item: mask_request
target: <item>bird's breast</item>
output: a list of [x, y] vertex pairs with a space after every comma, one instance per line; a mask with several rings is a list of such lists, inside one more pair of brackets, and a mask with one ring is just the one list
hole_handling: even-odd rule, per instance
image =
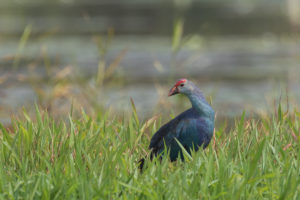
[[200, 146], [204, 143], [210, 142], [209, 141], [212, 135], [213, 129], [210, 121], [202, 118], [197, 118], [199, 119], [187, 120], [185, 121], [182, 130], [180, 139], [184, 145], [190, 147], [194, 145], [199, 146]]

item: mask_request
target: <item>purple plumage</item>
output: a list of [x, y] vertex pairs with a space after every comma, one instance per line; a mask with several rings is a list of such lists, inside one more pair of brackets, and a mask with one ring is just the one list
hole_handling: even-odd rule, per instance
[[[187, 151], [189, 154], [191, 151], [191, 149], [198, 150], [201, 145], [204, 148], [206, 148], [210, 141], [213, 135], [214, 125], [214, 111], [205, 99], [205, 98], [199, 88], [196, 87], [192, 82], [185, 79], [179, 79], [169, 93], [169, 97], [170, 96], [180, 93], [186, 95], [189, 99], [193, 107], [185, 111], [164, 125], [155, 133], [150, 142], [149, 149], [151, 150], [151, 154], [150, 159], [154, 156], [160, 155], [164, 150], [166, 146], [170, 152], [170, 161], [175, 161], [180, 155], [182, 159], [183, 158], [181, 149], [176, 140], [177, 139]], [[141, 159], [140, 164], [140, 169], [142, 169], [144, 164], [144, 159]]]

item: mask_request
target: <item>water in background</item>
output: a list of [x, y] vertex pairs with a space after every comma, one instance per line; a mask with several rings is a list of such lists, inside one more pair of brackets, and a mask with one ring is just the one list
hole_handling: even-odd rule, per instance
[[93, 113], [108, 109], [119, 115], [131, 109], [130, 98], [134, 100], [139, 116], [144, 119], [156, 114], [175, 115], [191, 105], [181, 97], [167, 98], [168, 91], [177, 78], [185, 77], [194, 80], [203, 91], [217, 112], [219, 121], [240, 115], [245, 110], [249, 113], [269, 113], [274, 111], [279, 101], [284, 102], [288, 100], [290, 110], [300, 102], [299, 61], [300, 50], [295, 11], [287, 6], [288, 16], [276, 11], [283, 5], [289, 5], [290, 1], [278, 1], [272, 5], [273, 11], [262, 12], [267, 3], [254, 4], [248, 3], [235, 5], [235, 0], [228, 4], [213, 4], [209, 3], [190, 5], [178, 5], [171, 2], [162, 4], [156, 1], [138, 4], [134, 2], [117, 4], [105, 2], [88, 1], [84, 3], [69, 1], [40, 3], [32, 1], [25, 3], [13, 3], [3, 1], [0, 6], [0, 121], [9, 125], [11, 116], [20, 112], [20, 108], [24, 107], [29, 111], [33, 110], [35, 102], [49, 110], [55, 116], [66, 116], [72, 106], [78, 110], [82, 107], [88, 112]]

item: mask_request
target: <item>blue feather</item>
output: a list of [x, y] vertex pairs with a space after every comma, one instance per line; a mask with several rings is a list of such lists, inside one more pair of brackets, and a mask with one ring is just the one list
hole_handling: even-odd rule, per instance
[[[150, 158], [152, 159], [153, 156], [161, 155], [166, 147], [170, 152], [170, 161], [176, 161], [179, 155], [183, 160], [182, 151], [175, 138], [179, 141], [189, 154], [193, 148], [196, 152], [200, 147], [206, 148], [210, 142], [213, 135], [214, 127], [214, 111], [206, 100], [201, 91], [192, 83], [192, 82], [185, 80], [185, 88], [177, 88], [178, 84], [174, 86], [171, 91], [184, 94], [188, 97], [193, 107], [185, 111], [161, 127], [153, 136], [150, 142], [149, 149], [151, 150], [151, 154]], [[144, 162], [144, 158], [140, 162], [140, 169], [142, 169]], [[181, 81], [182, 84], [182, 78]]]

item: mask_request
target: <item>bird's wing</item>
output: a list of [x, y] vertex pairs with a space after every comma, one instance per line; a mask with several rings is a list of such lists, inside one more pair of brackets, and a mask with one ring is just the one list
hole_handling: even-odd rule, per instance
[[189, 109], [178, 116], [161, 127], [154, 135], [151, 140], [149, 147], [155, 153], [156, 153], [164, 149], [164, 142], [168, 146], [173, 142], [176, 137], [182, 145], [191, 147], [190, 144], [201, 146], [203, 143], [205, 148], [209, 142], [211, 138], [210, 130], [208, 128], [208, 124], [204, 119], [200, 118], [198, 114], [193, 109]]
[[185, 128], [186, 125], [185, 120], [186, 122], [186, 118], [190, 117], [189, 113], [192, 114], [192, 110], [190, 109], [186, 111], [179, 115], [175, 118], [164, 125], [155, 133], [150, 142], [149, 148], [153, 150], [155, 152], [160, 149], [163, 148], [164, 148], [164, 142], [165, 142], [167, 146], [168, 144], [174, 137], [177, 138], [178, 138], [182, 131], [181, 130]]

